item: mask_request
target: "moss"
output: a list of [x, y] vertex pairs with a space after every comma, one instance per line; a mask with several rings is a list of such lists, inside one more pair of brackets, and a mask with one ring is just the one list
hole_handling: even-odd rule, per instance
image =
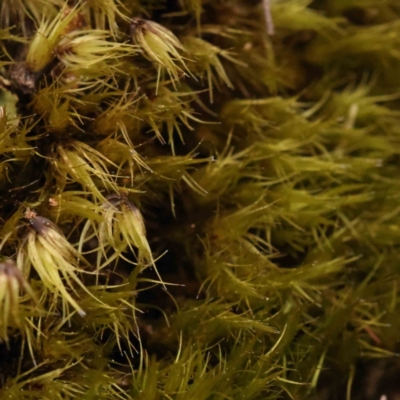
[[2, 0], [0, 7], [0, 399], [144, 399], [373, 399], [393, 395], [399, 348], [399, 265], [400, 215], [399, 152], [400, 147], [399, 78], [400, 9], [396, 1], [210, 0], [86, 0]]

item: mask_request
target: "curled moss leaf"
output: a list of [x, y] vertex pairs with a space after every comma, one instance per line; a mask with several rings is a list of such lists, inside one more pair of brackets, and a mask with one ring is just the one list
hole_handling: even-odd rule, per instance
[[[77, 296], [76, 285], [82, 289], [87, 290], [78, 275], [85, 271], [78, 265], [79, 261], [84, 261], [83, 257], [70, 245], [56, 225], [47, 219], [38, 215], [34, 211], [27, 210], [25, 215], [33, 229], [29, 230], [25, 242], [25, 248], [21, 250], [18, 256], [19, 267], [28, 272], [31, 264], [33, 266], [40, 277], [43, 284], [53, 295], [53, 302], [57, 302], [58, 297], [61, 296], [63, 313], [65, 315], [69, 315], [69, 309], [68, 305], [70, 305], [82, 316], [86, 315], [85, 311], [81, 308], [68, 290], [69, 289]], [[53, 303], [50, 308], [55, 308]]]
[[65, 10], [61, 10], [57, 17], [52, 20], [48, 19], [49, 20], [43, 19], [39, 27], [37, 32], [30, 43], [26, 58], [27, 67], [34, 72], [42, 71], [54, 58], [56, 47], [66, 32], [66, 30], [78, 11], [76, 8], [73, 12], [66, 13]]
[[134, 18], [131, 24], [131, 35], [134, 41], [143, 48], [147, 57], [152, 61], [158, 65], [158, 77], [160, 77], [162, 67], [166, 69], [168, 73], [174, 81], [178, 81], [183, 76], [191, 73], [186, 66], [184, 59], [180, 52], [184, 50], [183, 46], [175, 35], [165, 27], [153, 21]]

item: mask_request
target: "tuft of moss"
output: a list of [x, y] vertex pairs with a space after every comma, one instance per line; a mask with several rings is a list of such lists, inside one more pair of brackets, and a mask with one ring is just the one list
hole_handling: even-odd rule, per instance
[[0, 399], [103, 400], [314, 399], [393, 399], [398, 398], [400, 285], [398, 256], [400, 240], [400, 8], [396, 1], [222, 0], [1, 0], [0, 13]]

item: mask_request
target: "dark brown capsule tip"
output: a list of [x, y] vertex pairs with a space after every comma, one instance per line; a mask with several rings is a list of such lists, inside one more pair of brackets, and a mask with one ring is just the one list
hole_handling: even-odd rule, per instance
[[118, 207], [121, 201], [121, 196], [117, 194], [111, 194], [107, 196], [106, 197], [106, 202], [104, 202], [103, 207], [106, 209]]
[[45, 217], [37, 216], [36, 217], [29, 220], [29, 222], [34, 229], [40, 234], [45, 234], [47, 228], [48, 230], [53, 223]]
[[58, 226], [48, 219], [44, 217], [40, 216], [37, 216], [28, 220], [30, 224], [37, 233], [43, 236], [45, 236], [49, 229], [61, 233], [61, 232]]
[[130, 28], [130, 32], [131, 36], [134, 36], [136, 32], [136, 30], [144, 25], [145, 25], [145, 20], [138, 18], [133, 18], [131, 21]]
[[1, 262], [0, 263], [0, 274], [5, 275], [16, 278], [20, 282], [23, 278], [21, 271], [18, 269], [14, 261], [10, 259], [8, 259]]

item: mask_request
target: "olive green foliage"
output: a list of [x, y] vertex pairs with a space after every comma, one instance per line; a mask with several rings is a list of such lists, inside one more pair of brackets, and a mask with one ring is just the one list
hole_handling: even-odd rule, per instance
[[156, 400], [356, 398], [359, 366], [371, 359], [394, 357], [400, 350], [399, 332], [400, 154], [400, 7], [395, 0], [259, 0], [1, 0], [0, 9], [0, 398], [9, 400], [40, 399], [127, 399]]

